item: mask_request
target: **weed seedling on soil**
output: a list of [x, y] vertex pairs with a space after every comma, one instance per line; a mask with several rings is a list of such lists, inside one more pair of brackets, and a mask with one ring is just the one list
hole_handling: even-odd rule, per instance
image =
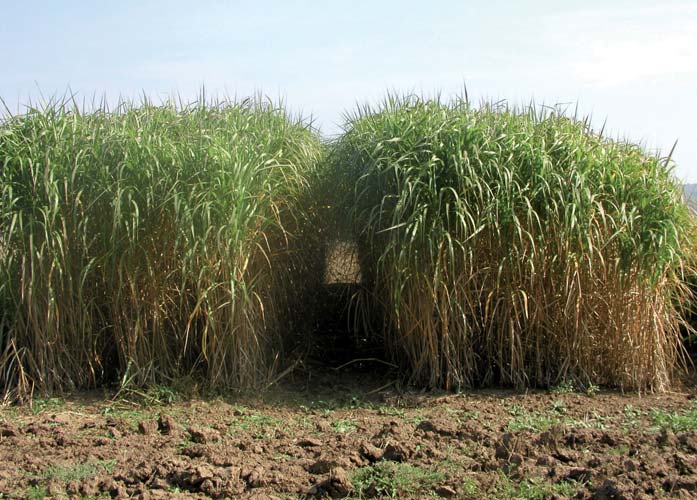
[[255, 439], [263, 439], [272, 437], [276, 429], [282, 425], [281, 421], [274, 417], [257, 413], [251, 413], [253, 414], [241, 415], [230, 422], [230, 427], [228, 431], [229, 435], [235, 435], [240, 430], [251, 433]]
[[530, 430], [528, 431], [540, 432], [549, 429], [552, 425], [561, 423], [561, 419], [536, 412], [524, 412], [513, 417], [509, 422], [507, 427], [509, 431]]
[[380, 406], [377, 411], [378, 415], [384, 416], [388, 416], [397, 417], [402, 419], [406, 419], [406, 413], [404, 409], [391, 406]]
[[32, 486], [25, 492], [27, 500], [42, 500], [50, 496], [48, 490], [45, 486]]
[[109, 460], [107, 461], [102, 460], [80, 463], [73, 465], [56, 465], [48, 467], [42, 474], [42, 478], [47, 482], [55, 479], [63, 482], [76, 481], [81, 481], [102, 471], [111, 473], [116, 463], [116, 460]]
[[405, 463], [399, 463], [388, 461], [382, 461], [373, 465], [360, 468], [353, 474], [351, 481], [355, 488], [359, 498], [368, 498], [381, 495], [396, 498], [404, 496], [420, 494], [430, 494], [439, 481], [443, 480], [445, 476], [441, 473]]
[[341, 418], [343, 419], [338, 419], [332, 422], [331, 427], [334, 431], [341, 434], [349, 432], [355, 431], [357, 427], [350, 419], [346, 418]]
[[569, 381], [564, 381], [557, 385], [552, 387], [549, 391], [553, 394], [570, 394], [575, 392], [575, 387], [573, 383]]
[[49, 495], [47, 484], [54, 482], [61, 484], [66, 484], [72, 482], [79, 482], [102, 473], [112, 474], [117, 461], [113, 460], [103, 460], [91, 461], [73, 464], [52, 465], [48, 467], [38, 476], [33, 479], [36, 484], [28, 489], [25, 493], [27, 498], [45, 498]]
[[692, 431], [697, 429], [697, 410], [685, 411], [681, 413], [669, 413], [663, 410], [652, 410], [650, 413], [650, 417], [654, 424], [654, 429], [669, 429], [676, 433], [679, 432]]
[[64, 400], [60, 398], [49, 398], [45, 399], [35, 399], [31, 401], [30, 407], [33, 413], [37, 414], [46, 411], [54, 411], [59, 408], [65, 404]]
[[496, 488], [496, 493], [498, 498], [514, 498], [522, 500], [545, 500], [559, 497], [570, 498], [584, 485], [575, 481], [561, 481], [556, 483], [536, 478], [527, 478], [517, 483], [501, 471], [499, 477], [499, 482]]

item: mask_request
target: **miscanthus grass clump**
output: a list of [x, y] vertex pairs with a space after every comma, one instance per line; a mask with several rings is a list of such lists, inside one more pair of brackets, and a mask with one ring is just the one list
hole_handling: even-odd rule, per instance
[[50, 105], [4, 120], [0, 129], [0, 384], [19, 391], [82, 388], [116, 380], [155, 384], [194, 374], [219, 387], [252, 387], [267, 379], [279, 363], [284, 335], [298, 322], [289, 314], [313, 278], [305, 266], [313, 254], [313, 238], [304, 236], [310, 215], [309, 187], [323, 151], [319, 139], [305, 123], [268, 103], [248, 101], [240, 103], [199, 103], [186, 106], [121, 103], [116, 109], [84, 113], [74, 106]]
[[360, 249], [362, 272], [372, 300], [361, 303], [379, 318], [388, 348], [416, 384], [455, 388], [494, 382], [518, 386], [547, 385], [572, 380], [582, 384], [600, 384], [639, 389], [667, 388], [680, 357], [681, 308], [687, 293], [682, 281], [683, 268], [692, 262], [688, 244], [694, 225], [670, 171], [669, 161], [646, 153], [638, 146], [594, 135], [586, 122], [574, 120], [554, 110], [514, 109], [501, 105], [485, 105], [477, 109], [464, 102], [446, 104], [414, 98], [389, 99], [378, 109], [363, 108], [347, 119], [344, 135], [335, 143], [330, 169], [333, 185], [345, 188], [336, 203], [338, 219], [352, 228]]

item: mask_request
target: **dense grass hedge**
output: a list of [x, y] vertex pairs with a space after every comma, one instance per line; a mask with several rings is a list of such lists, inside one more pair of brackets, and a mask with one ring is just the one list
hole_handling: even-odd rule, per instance
[[386, 338], [388, 348], [417, 385], [456, 388], [493, 382], [521, 386], [554, 384], [563, 380], [640, 389], [668, 387], [680, 354], [680, 327], [687, 291], [682, 280], [684, 268], [692, 263], [690, 239], [695, 227], [666, 161], [651, 155], [634, 145], [594, 135], [586, 123], [557, 112], [486, 105], [476, 109], [461, 101], [448, 104], [414, 98], [389, 98], [379, 109], [363, 108], [349, 118], [333, 152], [328, 177], [344, 190], [335, 193], [337, 217], [358, 238], [364, 274], [372, 298], [364, 307], [382, 320], [379, 333]]
[[371, 329], [413, 384], [451, 389], [495, 383], [524, 387], [569, 382], [641, 389], [666, 389], [681, 358], [683, 307], [690, 295], [682, 277], [693, 261], [694, 224], [666, 160], [650, 155], [637, 146], [597, 136], [586, 124], [557, 112], [486, 105], [475, 109], [465, 102], [444, 103], [408, 97], [389, 99], [378, 109], [363, 108], [346, 120], [345, 133], [328, 146], [306, 125], [279, 108], [260, 101], [183, 106], [122, 103], [117, 109], [84, 113], [76, 108], [49, 106], [4, 120], [0, 132], [0, 385], [20, 396], [31, 392], [93, 387], [107, 383], [166, 383], [191, 375], [216, 388], [257, 388], [288, 362], [287, 346], [323, 341], [307, 337], [320, 319], [326, 249], [335, 240], [356, 239], [363, 281], [349, 314], [364, 330]]
[[282, 359], [283, 338], [298, 318], [289, 314], [315, 277], [305, 266], [314, 253], [312, 235], [306, 233], [312, 203], [308, 195], [324, 149], [317, 135], [299, 120], [289, 117], [284, 110], [258, 100], [241, 103], [196, 104], [187, 106], [121, 103], [116, 110], [82, 113], [76, 108], [53, 105], [5, 120], [0, 129], [0, 339], [2, 350], [0, 382], [9, 388], [51, 390], [89, 387], [119, 379], [139, 383], [161, 383], [194, 374], [219, 387], [250, 387], [267, 379]]

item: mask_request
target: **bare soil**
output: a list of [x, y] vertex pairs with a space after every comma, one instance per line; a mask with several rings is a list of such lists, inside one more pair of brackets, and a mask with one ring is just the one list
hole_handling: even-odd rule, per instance
[[0, 406], [0, 498], [139, 498], [143, 499], [210, 498], [280, 499], [297, 498], [587, 498], [606, 499], [697, 498], [697, 402], [691, 382], [672, 393], [642, 395], [603, 391], [580, 393], [565, 387], [523, 394], [505, 390], [478, 391], [461, 394], [401, 391], [388, 380], [368, 374], [338, 373], [287, 383], [260, 396], [193, 398], [169, 404], [161, 402], [176, 395], [161, 387], [146, 394], [122, 393], [114, 401], [104, 394], [87, 394], [34, 401], [33, 407]]

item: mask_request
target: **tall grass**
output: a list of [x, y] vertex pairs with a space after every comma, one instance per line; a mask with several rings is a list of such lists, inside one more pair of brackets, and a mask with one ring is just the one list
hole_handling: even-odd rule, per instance
[[640, 389], [667, 388], [680, 357], [680, 327], [687, 291], [682, 283], [683, 268], [693, 261], [687, 242], [695, 229], [670, 170], [670, 163], [628, 143], [609, 140], [591, 132], [587, 122], [565, 116], [557, 110], [512, 109], [504, 105], [484, 105], [477, 110], [461, 100], [450, 104], [410, 98], [388, 98], [380, 108], [365, 107], [346, 119], [345, 133], [335, 144], [328, 176], [334, 186], [346, 187], [336, 196], [336, 217], [352, 227], [361, 249], [362, 271], [373, 300], [363, 305], [384, 319], [381, 329], [389, 347], [416, 384], [454, 388], [493, 382], [521, 386], [553, 384], [563, 380]]
[[314, 278], [306, 273], [313, 254], [313, 239], [305, 235], [310, 214], [309, 188], [323, 150], [318, 137], [302, 121], [288, 116], [283, 109], [258, 100], [181, 105], [122, 102], [116, 109], [83, 113], [77, 107], [53, 104], [5, 120], [0, 127], [0, 344], [2, 348], [0, 384], [26, 393], [34, 387], [44, 390], [83, 388], [125, 377], [139, 383], [158, 382], [193, 374], [203, 376], [212, 386], [251, 387], [267, 379], [277, 366], [285, 334], [296, 321], [288, 315]]

